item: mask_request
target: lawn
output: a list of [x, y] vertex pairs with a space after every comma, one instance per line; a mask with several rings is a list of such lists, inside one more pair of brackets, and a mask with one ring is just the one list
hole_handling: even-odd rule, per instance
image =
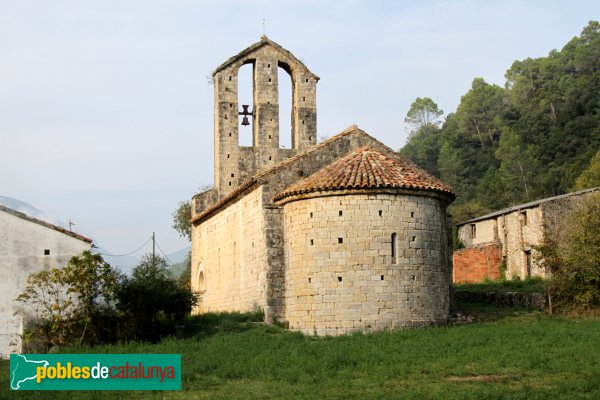
[[265, 326], [239, 319], [215, 319], [212, 323], [222, 325], [185, 339], [168, 339], [158, 344], [139, 343], [72, 350], [76, 352], [121, 353], [182, 353], [183, 390], [179, 392], [9, 392], [8, 361], [1, 362], [0, 399], [279, 399], [369, 399], [373, 398], [442, 399], [497, 399], [600, 398], [600, 319], [579, 320], [544, 316], [538, 313], [510, 312], [504, 309], [493, 318], [469, 324], [338, 337], [317, 338], [286, 331], [276, 326]]

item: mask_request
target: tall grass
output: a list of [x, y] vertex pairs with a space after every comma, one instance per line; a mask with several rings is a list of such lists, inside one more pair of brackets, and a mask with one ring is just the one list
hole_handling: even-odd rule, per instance
[[517, 279], [511, 280], [498, 280], [492, 281], [490, 280], [479, 283], [472, 283], [458, 284], [452, 285], [455, 291], [489, 292], [511, 292], [534, 293], [546, 293], [545, 282], [542, 278], [536, 277], [532, 277], [522, 280]]
[[180, 339], [167, 339], [157, 344], [135, 343], [72, 350], [78, 352], [119, 353], [182, 353], [182, 392], [8, 392], [8, 362], [2, 362], [0, 398], [29, 399], [171, 399], [292, 398], [305, 399], [434, 398], [447, 399], [480, 398], [541, 399], [554, 398], [600, 398], [600, 321], [555, 318], [534, 314], [526, 317], [510, 317], [491, 322], [454, 326], [319, 338], [286, 331], [279, 327], [251, 324], [251, 319], [239, 322], [243, 329], [216, 330], [213, 334]]

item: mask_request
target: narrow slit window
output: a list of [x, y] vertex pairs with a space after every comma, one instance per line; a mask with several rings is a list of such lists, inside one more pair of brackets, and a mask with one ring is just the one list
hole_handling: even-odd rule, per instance
[[313, 218], [313, 212], [310, 212], [310, 218]]
[[339, 216], [342, 216], [343, 215], [343, 211], [341, 209], [339, 212]]
[[380, 281], [381, 279], [383, 282], [384, 278], [384, 275], [381, 275], [380, 277]]
[[382, 216], [382, 210], [378, 210], [380, 211], [378, 212], [380, 217]]
[[397, 256], [396, 252], [397, 240], [397, 235], [394, 231], [391, 236], [391, 251], [392, 263], [395, 264], [397, 263]]
[[314, 245], [314, 240], [312, 239], [310, 239], [310, 245]]
[[476, 237], [476, 224], [471, 224], [470, 227], [470, 237], [471, 239], [475, 239]]
[[342, 277], [340, 276], [338, 276], [338, 282], [342, 282]]
[[528, 221], [527, 217], [527, 213], [528, 212], [524, 211], [522, 212], [521, 213], [521, 220], [522, 226], [527, 226]]
[[411, 218], [414, 218], [414, 212], [411, 212]]

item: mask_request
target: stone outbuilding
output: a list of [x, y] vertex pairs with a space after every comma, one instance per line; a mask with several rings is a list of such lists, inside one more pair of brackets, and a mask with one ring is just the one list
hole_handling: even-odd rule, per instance
[[32, 273], [57, 267], [64, 267], [72, 257], [86, 250], [91, 250], [92, 240], [73, 232], [39, 219], [31, 217], [23, 213], [0, 205], [0, 357], [7, 358], [10, 353], [20, 353], [22, 345], [21, 337], [26, 319], [26, 311], [21, 303], [15, 301], [16, 297], [24, 290], [27, 284], [27, 277]]
[[529, 277], [546, 277], [550, 274], [543, 265], [543, 260], [535, 247], [543, 244], [548, 225], [560, 220], [565, 212], [571, 210], [575, 204], [587, 196], [596, 192], [600, 189], [594, 188], [543, 199], [500, 210], [465, 222], [457, 225], [459, 241], [466, 247], [453, 253], [453, 282], [458, 283], [476, 283], [488, 279], [497, 279], [503, 277], [525, 279]]
[[[454, 197], [449, 187], [354, 125], [321, 143], [316, 144], [316, 84], [319, 79], [289, 52], [264, 36], [260, 41], [233, 57], [215, 71], [215, 188], [194, 196], [192, 210], [192, 285], [201, 297], [195, 312], [264, 310], [266, 321], [287, 323], [291, 329], [319, 335], [334, 335], [354, 331], [424, 325], [445, 322], [449, 313], [449, 291], [452, 273], [450, 224], [446, 209]], [[278, 68], [291, 75], [293, 104], [291, 118], [292, 149], [281, 149], [276, 139], [280, 136], [276, 72]], [[254, 69], [254, 104], [251, 112], [237, 104], [237, 71], [247, 63]], [[253, 147], [238, 146], [238, 135], [241, 116], [252, 119]]]

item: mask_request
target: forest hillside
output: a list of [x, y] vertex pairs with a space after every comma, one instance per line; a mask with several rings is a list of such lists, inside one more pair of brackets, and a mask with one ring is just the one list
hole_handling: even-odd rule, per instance
[[591, 20], [578, 37], [574, 37], [559, 51], [553, 50], [545, 57], [515, 61], [506, 72], [506, 84], [502, 87], [486, 83], [483, 78], [475, 78], [469, 91], [463, 95], [456, 111], [441, 121], [442, 112], [431, 98], [418, 98], [413, 104], [405, 120], [412, 129], [406, 144], [400, 152], [453, 187], [458, 197], [450, 209], [456, 223], [505, 207], [600, 184], [600, 23]]

